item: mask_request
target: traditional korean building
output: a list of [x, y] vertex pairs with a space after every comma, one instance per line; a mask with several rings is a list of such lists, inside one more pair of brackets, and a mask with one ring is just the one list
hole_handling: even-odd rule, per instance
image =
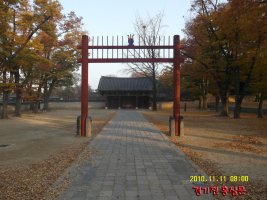
[[119, 108], [124, 108], [128, 109], [132, 108], [137, 109], [139, 108], [144, 109], [149, 109], [151, 102], [151, 98], [153, 90], [153, 86], [151, 80], [146, 77], [130, 78], [108, 77], [102, 76], [98, 86], [98, 90], [101, 95], [105, 96], [106, 100], [106, 108], [110, 108], [115, 109]]

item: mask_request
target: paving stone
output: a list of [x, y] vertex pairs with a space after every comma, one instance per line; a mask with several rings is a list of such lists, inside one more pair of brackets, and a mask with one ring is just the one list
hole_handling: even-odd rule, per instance
[[101, 188], [101, 190], [113, 190], [114, 186], [112, 185], [103, 185]]
[[112, 191], [110, 190], [111, 191], [106, 191], [104, 190], [100, 192], [99, 195], [99, 196], [110, 197], [112, 196]]
[[128, 181], [133, 181], [134, 180], [135, 181], [137, 179], [136, 176], [127, 176], [126, 179]]
[[96, 200], [110, 200], [111, 197], [101, 196], [99, 196], [99, 198], [98, 196]]
[[181, 200], [176, 196], [166, 196], [165, 200]]
[[102, 184], [105, 186], [113, 186], [114, 185], [114, 181], [106, 181]]
[[166, 199], [163, 194], [153, 194], [152, 197], [153, 200], [165, 200]]
[[137, 199], [144, 200], [153, 200], [152, 196], [150, 195], [143, 195], [144, 196], [140, 196], [140, 198]]
[[70, 170], [71, 178], [71, 185], [63, 191], [58, 200], [69, 199], [74, 199], [78, 200], [91, 199], [103, 200], [107, 199], [112, 200], [129, 200], [133, 199], [138, 200], [150, 200], [154, 199], [159, 200], [187, 200], [196, 198], [194, 191], [189, 189], [193, 186], [188, 180], [189, 176], [198, 174], [197, 169], [176, 146], [170, 143], [163, 134], [150, 123], [137, 111], [120, 110], [108, 124], [103, 128], [101, 132], [89, 145], [96, 149], [97, 153], [90, 158], [90, 160], [86, 160], [85, 164], [78, 168], [73, 166]]

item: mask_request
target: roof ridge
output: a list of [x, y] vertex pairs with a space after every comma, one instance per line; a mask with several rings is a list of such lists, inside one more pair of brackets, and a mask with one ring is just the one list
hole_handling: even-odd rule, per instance
[[152, 84], [148, 77], [110, 77], [102, 76], [99, 82], [98, 89], [101, 90], [107, 90], [111, 91], [111, 90], [130, 91], [134, 91], [139, 90], [144, 91], [148, 91], [152, 90]]
[[119, 79], [133, 79], [146, 78], [150, 78], [148, 77], [115, 77], [105, 76], [101, 76], [101, 78], [112, 78], [116, 79], [114, 78]]

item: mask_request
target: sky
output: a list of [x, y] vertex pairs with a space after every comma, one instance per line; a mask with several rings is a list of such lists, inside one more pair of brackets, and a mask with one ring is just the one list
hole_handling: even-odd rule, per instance
[[[134, 34], [134, 22], [137, 16], [139, 16], [144, 19], [149, 16], [153, 17], [158, 13], [162, 11], [164, 12], [163, 25], [166, 25], [163, 31], [165, 36], [179, 35], [183, 38], [183, 34], [182, 30], [184, 27], [185, 22], [189, 15], [189, 12], [191, 0], [131, 0], [133, 1], [125, 0], [59, 0], [64, 10], [62, 12], [67, 13], [71, 11], [75, 12], [77, 16], [83, 17], [84, 29], [88, 32], [89, 36], [123, 36], [127, 37], [128, 34]], [[125, 72], [126, 64], [117, 64], [89, 64], [89, 84], [93, 89], [97, 89], [100, 77], [107, 75], [115, 75], [119, 77], [126, 77], [130, 75]]]

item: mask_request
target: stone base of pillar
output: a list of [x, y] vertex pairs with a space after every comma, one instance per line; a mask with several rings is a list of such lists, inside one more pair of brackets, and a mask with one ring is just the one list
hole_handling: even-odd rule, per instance
[[92, 119], [89, 115], [86, 119], [86, 134], [85, 132], [86, 137], [91, 137], [92, 135]]
[[171, 136], [171, 140], [175, 142], [177, 142], [183, 140], [184, 136], [184, 120], [183, 116], [180, 116], [179, 123], [179, 133], [180, 133], [177, 137], [175, 134], [175, 121], [173, 117], [171, 115], [169, 118], [169, 135]]
[[[91, 137], [92, 135], [92, 119], [90, 116], [86, 118], [85, 129], [85, 136], [87, 137]], [[77, 125], [76, 134], [77, 136], [81, 136], [81, 116], [78, 116], [77, 119]]]

